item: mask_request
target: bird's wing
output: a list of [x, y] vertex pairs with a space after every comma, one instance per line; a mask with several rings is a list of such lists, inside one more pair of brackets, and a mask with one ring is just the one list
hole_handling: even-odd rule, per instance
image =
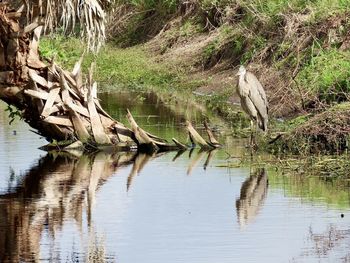
[[261, 129], [265, 131], [267, 130], [268, 116], [268, 108], [266, 95], [260, 83], [254, 75], [248, 72], [247, 71], [247, 75], [245, 79], [250, 88], [248, 97], [252, 102], [256, 109], [258, 114], [257, 118], [258, 124]]
[[267, 99], [266, 94], [261, 84], [257, 78], [251, 73], [247, 72], [246, 76], [246, 80], [247, 82], [250, 87], [249, 97], [255, 106], [260, 115], [264, 118], [267, 117], [268, 111], [268, 103]]
[[251, 87], [251, 90], [255, 90], [258, 94], [261, 99], [262, 99], [264, 103], [266, 108], [268, 108], [268, 103], [267, 99], [266, 94], [261, 83], [260, 82], [256, 77], [255, 75], [249, 72], [247, 72], [246, 74], [246, 78], [247, 84], [248, 82]]
[[236, 90], [238, 94], [241, 98], [244, 98], [248, 96], [249, 94], [249, 90], [250, 88], [248, 84], [245, 80], [243, 81], [239, 80], [236, 87]]
[[248, 114], [251, 119], [256, 120], [257, 120], [258, 116], [257, 110], [253, 103], [249, 97], [250, 96], [245, 96], [247, 97], [241, 98], [241, 105], [243, 110]]

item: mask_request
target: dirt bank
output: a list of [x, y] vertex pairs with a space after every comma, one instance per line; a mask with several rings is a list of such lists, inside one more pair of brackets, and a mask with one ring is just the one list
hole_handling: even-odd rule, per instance
[[[237, 80], [235, 74], [239, 65], [243, 64], [258, 76], [266, 90], [270, 106], [270, 117], [282, 119], [285, 127], [272, 124], [272, 130], [302, 135], [307, 139], [312, 135], [317, 143], [324, 144], [322, 149], [335, 149], [347, 147], [342, 135], [331, 140], [319, 140], [318, 131], [325, 133], [324, 129], [314, 128], [314, 119], [322, 120], [330, 108], [344, 112], [344, 107], [333, 107], [345, 102], [349, 99], [350, 83], [350, 23], [346, 9], [340, 5], [318, 5], [307, 4], [299, 6], [294, 2], [284, 6], [270, 7], [268, 0], [265, 6], [260, 6], [256, 3], [248, 4], [242, 1], [234, 1], [220, 2], [206, 6], [200, 1], [189, 1], [176, 6], [175, 12], [157, 18], [157, 7], [151, 15], [143, 13], [142, 16], [131, 15], [129, 10], [137, 11], [137, 6], [125, 8], [124, 13], [119, 13], [120, 17], [129, 17], [129, 25], [122, 28], [117, 34], [110, 33], [116, 43], [123, 46], [142, 45], [151, 55], [156, 62], [184, 73], [186, 77], [199, 83], [194, 92], [200, 95], [216, 95], [223, 94], [222, 98], [234, 103], [238, 102], [234, 92]], [[142, 37], [134, 38], [136, 32], [140, 32], [140, 26], [153, 29]], [[306, 118], [301, 127], [294, 125], [301, 116], [314, 116], [314, 118]], [[337, 123], [337, 129], [344, 131], [349, 130], [347, 122]], [[316, 125], [323, 125], [322, 121]], [[157, 27], [152, 26], [157, 22]], [[327, 133], [332, 133], [330, 129]]]

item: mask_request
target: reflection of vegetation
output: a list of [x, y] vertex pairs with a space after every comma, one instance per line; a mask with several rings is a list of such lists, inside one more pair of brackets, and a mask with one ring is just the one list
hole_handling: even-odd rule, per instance
[[314, 233], [311, 227], [310, 230], [310, 239], [314, 244], [315, 249], [315, 253], [319, 256], [323, 256], [326, 255], [333, 249], [342, 241], [345, 239], [349, 239], [350, 237], [350, 229], [346, 230], [338, 230], [335, 226], [331, 225], [324, 233], [318, 234]]
[[282, 186], [284, 193], [290, 196], [296, 196], [309, 201], [316, 202], [325, 203], [331, 206], [342, 208], [348, 208], [350, 205], [350, 194], [349, 189], [344, 181], [338, 180], [330, 181], [323, 177], [319, 176], [307, 176], [307, 174], [302, 174], [301, 175], [302, 171], [286, 171], [286, 175], [281, 175], [283, 169], [274, 170], [276, 169], [272, 169], [269, 173], [269, 184], [271, 188], [276, 189], [280, 189]]
[[9, 105], [8, 105], [6, 109], [4, 110], [9, 113], [8, 118], [10, 119], [9, 124], [11, 125], [16, 118], [17, 116], [19, 119], [23, 119], [22, 118], [21, 112], [18, 109], [14, 108]]
[[232, 157], [231, 161], [226, 164], [222, 164], [219, 166], [234, 168], [245, 166], [260, 167], [263, 165], [268, 167], [269, 175], [269, 186], [273, 189], [277, 190], [282, 188], [285, 194], [292, 197], [297, 197], [317, 203], [323, 203], [333, 207], [344, 208], [350, 207], [350, 192], [349, 188], [350, 170], [350, 163], [347, 156], [330, 156], [306, 157], [284, 156], [279, 159], [272, 155], [258, 155], [254, 156], [246, 155], [242, 155], [239, 157]]
[[[104, 240], [95, 236], [95, 237], [90, 239], [90, 242], [88, 246], [88, 251], [86, 256], [84, 262], [89, 263], [101, 262], [99, 263], [107, 262], [111, 262], [107, 259], [108, 257], [108, 255], [107, 255], [104, 243]], [[95, 232], [94, 235], [96, 235]]]
[[[181, 141], [185, 141], [188, 136], [184, 124], [186, 120], [191, 120], [194, 124], [203, 123], [204, 120], [210, 119], [210, 122], [222, 126], [226, 125], [222, 120], [203, 107], [191, 100], [191, 97], [185, 96], [179, 96], [175, 93], [170, 95], [165, 95], [161, 93], [157, 93], [151, 92], [147, 93], [131, 92], [119, 92], [117, 93], [102, 93], [98, 96], [102, 101], [103, 107], [115, 118], [122, 122], [126, 123], [125, 110], [127, 108], [132, 112], [135, 119], [140, 126], [147, 129], [150, 132], [156, 134], [161, 137], [170, 140], [173, 138], [177, 138]], [[134, 98], [142, 96], [143, 103], [135, 103]], [[201, 133], [205, 131], [203, 129], [199, 129]]]
[[329, 181], [333, 181], [337, 179], [342, 179], [346, 180], [350, 178], [349, 169], [350, 171], [350, 163], [347, 155], [336, 155], [332, 156], [328, 155], [312, 156], [302, 156], [305, 158], [301, 158], [289, 157], [287, 156], [283, 158], [278, 160], [280, 166], [278, 166], [284, 170], [282, 171], [287, 171], [287, 173], [292, 174], [295, 172], [304, 176], [312, 176], [321, 177], [325, 180]]
[[156, 156], [156, 155], [154, 152], [152, 156], [144, 153], [141, 153], [137, 155], [135, 159], [130, 173], [127, 180], [127, 190], [129, 190], [129, 189], [132, 184], [134, 177], [140, 173], [143, 168], [150, 160]]
[[[194, 156], [192, 156], [194, 151], [194, 149], [191, 149], [189, 153], [189, 158], [191, 159], [191, 163], [190, 161], [187, 171], [187, 175], [191, 175], [192, 172], [194, 168], [198, 166], [198, 163], [202, 160], [205, 155], [207, 156], [205, 161], [203, 165], [203, 169], [206, 170], [213, 157], [214, 157], [218, 150], [218, 149], [211, 150], [207, 151], [202, 149], [199, 149]], [[177, 154], [182, 154], [183, 152], [181, 151]]]
[[[78, 154], [72, 155], [66, 152], [52, 152], [43, 158], [23, 176], [23, 180], [11, 191], [0, 195], [0, 221], [3, 227], [0, 228], [0, 261], [3, 262], [5, 258], [12, 262], [18, 262], [22, 260], [26, 262], [39, 261], [40, 253], [42, 248], [40, 241], [45, 231], [49, 231], [50, 237], [55, 238], [65, 222], [74, 220], [81, 230], [85, 221], [89, 229], [88, 243], [86, 247], [86, 251], [76, 258], [76, 254], [72, 255], [77, 263], [83, 257], [85, 262], [104, 262], [115, 258], [106, 252], [103, 240], [95, 235], [92, 217], [96, 194], [101, 185], [122, 166], [133, 165], [125, 184], [125, 191], [129, 190], [137, 175], [149, 161], [164, 154], [160, 153], [152, 155], [139, 154], [135, 152], [123, 153], [114, 153], [100, 152], [89, 155]], [[209, 152], [207, 160], [204, 165], [208, 165], [215, 152]]]
[[[349, 244], [350, 238], [350, 229], [339, 229], [333, 225], [329, 225], [326, 231], [320, 233], [316, 233], [310, 225], [310, 229], [308, 238], [306, 242], [307, 246], [304, 250], [308, 252], [300, 254], [301, 261], [306, 262], [308, 257], [314, 258], [315, 255], [320, 259], [325, 258], [334, 252], [343, 244]], [[347, 246], [346, 248], [342, 250], [343, 252], [336, 254], [337, 262], [349, 262], [350, 254]]]

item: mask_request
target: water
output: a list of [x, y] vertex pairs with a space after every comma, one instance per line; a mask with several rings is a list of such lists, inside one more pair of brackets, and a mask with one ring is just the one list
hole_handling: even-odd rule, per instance
[[[49, 155], [37, 149], [46, 142], [35, 134], [22, 122], [17, 121], [9, 127], [6, 115], [1, 109], [0, 114], [0, 262], [87, 262], [156, 263], [189, 262], [193, 263], [232, 262], [350, 262], [350, 196], [348, 188], [326, 182], [314, 177], [286, 177], [271, 169], [240, 164], [238, 157], [246, 155], [244, 142], [222, 135], [219, 139], [227, 145], [224, 149], [210, 153], [198, 151], [179, 153], [173, 152], [151, 156], [133, 153], [105, 154], [79, 156], [63, 155]], [[164, 137], [186, 139], [182, 123], [185, 118], [191, 118], [197, 124], [207, 117], [222, 130], [227, 129], [221, 120], [204, 110], [195, 110], [161, 101], [156, 101], [154, 96], [137, 95], [137, 103], [129, 100], [127, 94], [101, 94], [106, 109], [115, 117], [123, 121], [125, 108], [129, 108], [142, 127]], [[237, 167], [227, 168], [228, 156], [237, 161]]]

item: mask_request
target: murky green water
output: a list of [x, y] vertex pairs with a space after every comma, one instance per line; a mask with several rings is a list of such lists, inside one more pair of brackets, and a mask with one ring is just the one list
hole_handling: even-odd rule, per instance
[[237, 168], [225, 168], [229, 157], [240, 157], [246, 154], [245, 143], [224, 135], [227, 129], [221, 120], [204, 110], [196, 110], [193, 104], [189, 106], [144, 95], [116, 93], [100, 95], [108, 111], [116, 118], [124, 122], [125, 108], [129, 108], [142, 127], [158, 135], [169, 138], [174, 137], [186, 140], [182, 123], [186, 117], [199, 124], [204, 118], [209, 118], [212, 124], [224, 131], [220, 139], [226, 145], [224, 149], [210, 153], [197, 151], [180, 153], [173, 152], [151, 156], [133, 153], [108, 154], [102, 153], [87, 156], [49, 155], [37, 149], [46, 142], [30, 131], [27, 126], [19, 121], [9, 126], [3, 103], [0, 107], [0, 262], [82, 262], [161, 263], [184, 262], [188, 263], [245, 262], [350, 262], [350, 197], [349, 188], [325, 182], [318, 178], [310, 177], [287, 177], [277, 173], [274, 169], [252, 168], [248, 164], [240, 165], [237, 158]]

